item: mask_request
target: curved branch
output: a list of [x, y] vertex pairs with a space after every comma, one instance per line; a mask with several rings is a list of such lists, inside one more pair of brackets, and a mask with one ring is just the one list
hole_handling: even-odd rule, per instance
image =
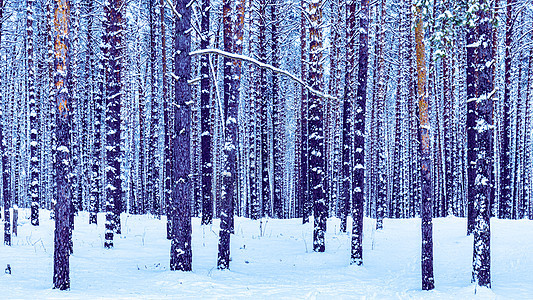
[[230, 53], [222, 50], [216, 49], [203, 49], [190, 52], [191, 56], [199, 55], [216, 54], [225, 57], [252, 63], [261, 68], [268, 69], [274, 72], [279, 74], [284, 75], [295, 81], [301, 85], [305, 88], [311, 93], [322, 98], [337, 100], [337, 98], [327, 94], [321, 92], [314, 89], [308, 85], [301, 79], [292, 74], [287, 71], [280, 69], [247, 56]]

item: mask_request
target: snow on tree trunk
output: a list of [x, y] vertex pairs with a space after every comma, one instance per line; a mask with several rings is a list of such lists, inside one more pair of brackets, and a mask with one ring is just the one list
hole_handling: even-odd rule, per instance
[[[532, 194], [532, 177], [531, 173], [532, 165], [532, 156], [531, 135], [525, 133], [524, 138], [524, 142], [527, 146], [525, 157], [526, 165], [527, 169], [525, 173], [526, 178], [525, 182], [524, 203], [527, 203], [529, 209], [526, 212], [529, 219], [533, 219], [533, 201], [531, 196]], [[527, 80], [525, 103], [526, 108], [525, 117], [524, 127], [524, 132], [531, 132], [532, 128], [531, 121], [531, 107], [533, 95], [533, 47], [531, 47], [529, 53], [528, 75]]]
[[175, 26], [174, 57], [174, 66], [176, 74], [175, 90], [174, 125], [174, 131], [172, 147], [172, 179], [171, 214], [172, 234], [170, 254], [170, 269], [174, 271], [192, 271], [191, 226], [191, 211], [192, 189], [190, 176], [191, 172], [191, 146], [190, 142], [191, 126], [191, 112], [192, 98], [191, 89], [188, 83], [191, 72], [191, 59], [189, 55], [191, 44], [191, 36], [187, 33], [191, 25], [191, 10], [187, 6], [188, 0], [178, 0], [173, 3], [180, 16], [176, 21]]
[[[261, 83], [261, 75], [264, 69], [248, 64], [251, 72], [250, 91], [250, 130], [249, 144], [250, 154], [249, 152], [250, 164], [249, 180], [250, 188], [250, 218], [256, 220], [262, 218], [261, 198], [260, 200], [261, 190], [261, 146], [261, 130], [260, 121], [262, 117], [259, 111], [255, 111], [262, 107]], [[260, 14], [263, 1], [259, 0], [251, 0], [250, 40], [250, 48], [249, 52], [256, 60], [261, 61], [260, 52], [259, 53], [260, 45], [259, 39], [260, 33], [260, 26], [264, 20]]]
[[[284, 167], [285, 166], [284, 157], [285, 149], [283, 149], [283, 144], [285, 137], [285, 133], [283, 124], [284, 104], [280, 91], [279, 78], [278, 74], [272, 73], [272, 96], [273, 106], [272, 110], [273, 156], [273, 216], [276, 218], [283, 218], [283, 204], [285, 200], [283, 197], [283, 191]], [[278, 10], [281, 3], [276, 0], [272, 0], [270, 5], [271, 21], [271, 33], [272, 37], [271, 46], [271, 60], [274, 67], [279, 68], [281, 58], [280, 55], [280, 45], [278, 45], [280, 41], [280, 18]]]
[[[230, 234], [232, 230], [233, 216], [233, 199], [235, 198], [236, 184], [236, 171], [237, 167], [236, 154], [237, 130], [237, 118], [238, 106], [239, 86], [241, 75], [241, 60], [232, 60], [224, 56], [224, 130], [224, 136], [225, 140], [224, 149], [225, 160], [223, 174], [223, 186], [222, 201], [221, 220], [218, 250], [218, 269], [229, 269], [230, 255]], [[242, 54], [242, 30], [244, 23], [244, 2], [241, 0], [237, 0], [236, 5], [236, 19], [235, 28], [233, 29], [231, 17], [232, 13], [231, 0], [225, 0], [223, 4], [223, 23], [224, 51], [237, 54]]]
[[167, 73], [166, 37], [165, 14], [165, 4], [164, 0], [160, 0], [161, 35], [162, 64], [163, 82], [162, 80], [163, 88], [163, 115], [164, 129], [163, 162], [164, 166], [163, 193], [164, 198], [163, 203], [165, 206], [167, 218], [167, 239], [171, 239], [172, 235], [171, 213], [170, 209], [171, 205], [171, 195], [172, 191], [171, 189], [172, 159], [171, 161], [172, 153], [172, 127], [170, 115], [171, 113], [171, 109], [170, 100], [168, 92]]
[[422, 269], [422, 290], [430, 290], [434, 289], [433, 263], [432, 216], [432, 203], [433, 192], [431, 178], [431, 140], [429, 115], [429, 100], [427, 96], [426, 87], [427, 82], [424, 37], [424, 28], [421, 7], [417, 7], [415, 35], [418, 83], [418, 103], [420, 127], [419, 128], [419, 141], [422, 179], [421, 182], [421, 209], [422, 251], [422, 255], [421, 259]]
[[[202, 55], [200, 59], [200, 72], [201, 80], [200, 84], [201, 104], [201, 152], [202, 196], [202, 224], [207, 225], [212, 224], [213, 214], [213, 200], [212, 185], [213, 175], [212, 152], [211, 108], [210, 105], [211, 86], [210, 73], [209, 56]], [[209, 49], [210, 15], [211, 4], [210, 0], [202, 0], [201, 28], [202, 34], [201, 38], [200, 49]]]
[[150, 128], [148, 150], [150, 154], [148, 163], [147, 186], [148, 199], [152, 215], [160, 216], [159, 181], [159, 153], [158, 149], [159, 131], [159, 98], [158, 92], [159, 88], [158, 83], [158, 61], [156, 57], [157, 51], [156, 40], [158, 40], [157, 23], [158, 10], [156, 8], [156, 0], [149, 0], [149, 6], [148, 10], [149, 18], [149, 34], [150, 42], [149, 46], [150, 74], [150, 111], [151, 115], [150, 120]]
[[[361, 0], [359, 27], [359, 49], [358, 66], [359, 64], [358, 77], [356, 99], [354, 111], [355, 116], [354, 133], [354, 148], [352, 154], [348, 154], [354, 157], [354, 164], [352, 191], [353, 192], [352, 217], [351, 264], [362, 265], [363, 261], [363, 250], [362, 246], [363, 238], [363, 213], [364, 195], [365, 189], [364, 185], [365, 177], [365, 139], [364, 137], [367, 94], [368, 50], [369, 0]], [[356, 29], [355, 27], [356, 9], [355, 0], [349, 2], [347, 7], [348, 15], [347, 19], [349, 38], [354, 39]], [[351, 101], [353, 97], [355, 85], [355, 79], [350, 76], [348, 69], [345, 76], [350, 77], [350, 81], [347, 80], [345, 88], [345, 107], [347, 106], [346, 101]], [[348, 64], [352, 64], [355, 59], [355, 40], [348, 43]], [[344, 163], [349, 162], [344, 168], [351, 168], [350, 160], [342, 158]], [[344, 181], [349, 180], [349, 172], [344, 171]], [[345, 153], [347, 147], [350, 148], [351, 144], [345, 142], [344, 149]], [[349, 183], [345, 182], [344, 189], [349, 188]], [[344, 120], [352, 116], [344, 116]]]
[[[10, 182], [11, 176], [9, 160], [10, 154], [8, 149], [7, 128], [8, 123], [6, 120], [8, 116], [7, 111], [7, 101], [3, 101], [4, 95], [0, 95], [0, 119], [0, 156], [2, 167], [1, 179], [2, 183], [2, 195], [4, 207], [3, 206], [4, 226], [4, 244], [10, 246], [11, 244], [11, 238], [10, 219], [11, 195]], [[0, 0], [0, 20], [3, 20], [4, 6], [4, 1]], [[3, 22], [0, 22], [0, 45], [1, 43]]]
[[376, 150], [379, 156], [377, 164], [377, 177], [376, 219], [376, 229], [383, 229], [383, 219], [385, 215], [387, 192], [386, 146], [385, 143], [385, 134], [386, 130], [385, 115], [386, 81], [387, 83], [384, 58], [385, 26], [385, 0], [382, 0], [380, 7], [380, 25], [377, 33], [376, 44], [376, 60], [377, 68], [375, 71], [376, 84], [377, 88], [375, 89], [376, 99], [375, 105], [376, 107], [376, 136], [372, 136], [377, 140], [377, 146]]
[[466, 60], [467, 64], [466, 68], [467, 110], [467, 181], [468, 185], [467, 198], [467, 235], [469, 235], [473, 232], [474, 228], [475, 213], [474, 206], [474, 186], [476, 174], [476, 154], [474, 150], [476, 146], [476, 132], [477, 100], [477, 64], [478, 56], [477, 58], [478, 47], [474, 46], [477, 41], [476, 28], [470, 25], [466, 38]]
[[473, 271], [472, 281], [479, 286], [491, 287], [490, 267], [491, 263], [490, 248], [490, 203], [492, 162], [493, 132], [493, 119], [492, 121], [494, 91], [492, 65], [494, 61], [492, 55], [491, 42], [492, 20], [489, 1], [480, 0], [479, 5], [477, 30], [478, 54], [477, 69], [479, 73], [477, 89], [475, 129], [476, 142], [474, 150], [476, 159], [474, 186], [474, 211], [475, 220], [474, 224]]
[[33, 26], [34, 17], [33, 19], [35, 0], [28, 0], [27, 3], [26, 29], [27, 33], [26, 39], [27, 65], [28, 74], [27, 78], [28, 94], [28, 100], [30, 115], [30, 187], [31, 209], [31, 224], [35, 226], [39, 226], [40, 182], [39, 178], [40, 166], [40, 158], [38, 154], [39, 148], [38, 136], [39, 128], [39, 121], [38, 117], [39, 113], [39, 107], [36, 101], [35, 71], [34, 62], [34, 54], [33, 43], [34, 41]]
[[[101, 144], [100, 140], [101, 136], [101, 125], [102, 103], [100, 95], [97, 91], [90, 91], [93, 94], [89, 97], [92, 99], [91, 106], [93, 113], [92, 128], [94, 132], [91, 159], [90, 187], [89, 204], [89, 224], [97, 224], [97, 214], [99, 210], [99, 200], [100, 196], [99, 189]], [[87, 0], [87, 57], [87, 62], [86, 70], [88, 70], [90, 81], [94, 81], [99, 76], [92, 72], [98, 72], [96, 67], [95, 52], [95, 40], [93, 35], [94, 9], [94, 0]], [[86, 87], [88, 93], [89, 93], [89, 87]]]
[[[316, 252], [325, 252], [325, 240], [327, 213], [326, 199], [324, 193], [323, 181], [324, 175], [324, 139], [323, 116], [323, 102], [321, 98], [315, 94], [310, 93], [309, 96], [308, 143], [309, 175], [310, 199], [313, 204], [314, 225], [313, 244], [313, 250]], [[316, 90], [320, 90], [322, 86], [322, 66], [321, 62], [322, 56], [322, 4], [321, 0], [312, 0], [309, 4], [308, 9], [310, 25], [309, 30], [309, 38], [310, 42], [309, 55], [309, 85]]]
[[[297, 196], [300, 209], [300, 213], [302, 216], [302, 221], [304, 224], [308, 222], [311, 209], [311, 206], [309, 202], [309, 195], [308, 150], [308, 96], [307, 91], [303, 86], [300, 93], [300, 129], [300, 166], [298, 179], [297, 183], [299, 192]], [[301, 4], [300, 37], [301, 78], [303, 79], [307, 78], [308, 71], [307, 64], [307, 25], [305, 6], [306, 4], [305, 0], [301, 0]]]
[[71, 108], [72, 106], [69, 86], [70, 82], [70, 45], [69, 41], [70, 11], [71, 6], [69, 0], [56, 0], [54, 7], [54, 25], [53, 29], [54, 47], [54, 76], [56, 127], [56, 133], [57, 143], [55, 164], [57, 185], [56, 186], [58, 199], [55, 208], [54, 257], [54, 274], [53, 279], [55, 289], [66, 290], [70, 288], [69, 265], [69, 259], [71, 247], [70, 242], [71, 216], [71, 159], [70, 130], [72, 114]]
[[106, 140], [106, 158], [107, 164], [105, 169], [106, 173], [106, 224], [105, 241], [104, 246], [107, 248], [113, 248], [113, 232], [120, 233], [121, 194], [122, 195], [120, 172], [120, 139], [121, 101], [122, 91], [121, 86], [122, 56], [122, 16], [123, 2], [118, 0], [111, 3], [107, 2], [104, 6], [105, 17], [104, 20], [104, 39], [105, 73], [107, 81], [106, 88], [106, 121], [107, 125]]
[[[260, 152], [261, 161], [260, 165], [261, 193], [261, 216], [271, 216], [271, 210], [270, 201], [271, 197], [270, 184], [270, 149], [268, 139], [269, 135], [268, 118], [268, 99], [267, 95], [268, 91], [267, 80], [267, 72], [262, 67], [259, 71], [260, 93], [260, 106], [259, 110], [260, 118], [261, 146]], [[266, 38], [267, 23], [266, 8], [267, 5], [265, 0], [259, 0], [259, 23], [258, 25], [259, 61], [263, 63], [267, 63], [267, 46], [268, 42]]]
[[511, 155], [512, 157], [514, 150], [511, 148], [512, 128], [511, 124], [514, 117], [511, 111], [514, 107], [514, 100], [511, 100], [511, 72], [512, 57], [513, 29], [515, 21], [512, 14], [515, 4], [515, 0], [507, 0], [506, 12], [505, 49], [504, 72], [503, 117], [502, 133], [500, 154], [501, 152], [501, 173], [500, 177], [501, 183], [500, 199], [498, 217], [508, 219], [512, 219], [514, 196], [512, 190], [512, 179], [513, 173], [517, 171], [513, 168]]

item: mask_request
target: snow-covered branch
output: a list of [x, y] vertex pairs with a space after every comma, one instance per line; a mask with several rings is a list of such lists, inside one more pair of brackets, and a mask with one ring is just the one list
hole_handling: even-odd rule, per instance
[[337, 100], [337, 98], [327, 94], [321, 92], [314, 89], [308, 85], [301, 79], [292, 74], [287, 71], [280, 69], [268, 64], [259, 61], [250, 57], [243, 55], [239, 55], [227, 52], [222, 50], [216, 49], [203, 49], [190, 52], [190, 56], [199, 55], [216, 54], [228, 58], [235, 59], [252, 63], [256, 65], [261, 68], [268, 69], [274, 72], [279, 74], [284, 75], [295, 81], [304, 87], [310, 92], [322, 98]]

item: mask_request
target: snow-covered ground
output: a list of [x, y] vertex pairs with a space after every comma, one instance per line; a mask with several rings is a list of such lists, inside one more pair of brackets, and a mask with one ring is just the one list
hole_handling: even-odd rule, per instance
[[[236, 234], [232, 236], [231, 271], [216, 270], [218, 219], [212, 227], [202, 227], [198, 218], [193, 219], [193, 272], [187, 273], [168, 271], [170, 242], [166, 240], [165, 221], [146, 216], [122, 215], [123, 234], [115, 239], [115, 249], [104, 250], [104, 214], [99, 215], [99, 226], [88, 225], [88, 214], [82, 213], [76, 217], [74, 236], [74, 253], [71, 257], [71, 291], [52, 290], [53, 258], [53, 222], [47, 218], [48, 212], [42, 212], [41, 227], [32, 227], [28, 219], [29, 210], [21, 210], [19, 236], [14, 238], [12, 247], [0, 246], [0, 299], [41, 299], [45, 298], [64, 299], [125, 298], [162, 299], [205, 298], [291, 299], [341, 299], [356, 298], [379, 299], [471, 299], [533, 299], [533, 222], [526, 220], [516, 221], [492, 220], [492, 290], [484, 289], [476, 291], [471, 283], [472, 237], [465, 236], [465, 219], [452, 217], [434, 220], [434, 268], [436, 289], [432, 291], [420, 291], [420, 219], [398, 220], [385, 219], [383, 231], [373, 231], [374, 221], [365, 218], [364, 243], [364, 267], [349, 266], [350, 235], [339, 233], [338, 219], [329, 219], [325, 253], [312, 253], [312, 224], [302, 225], [300, 219], [282, 220], [269, 220], [263, 223], [263, 235], [259, 229], [259, 222], [241, 218], [236, 219]], [[12, 275], [5, 275], [2, 271], [8, 263], [12, 266]]]

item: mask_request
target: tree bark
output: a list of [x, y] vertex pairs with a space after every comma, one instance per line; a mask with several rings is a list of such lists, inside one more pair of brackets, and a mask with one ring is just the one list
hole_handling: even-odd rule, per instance
[[[208, 56], [202, 56], [200, 59], [201, 68], [200, 66], [201, 81], [200, 85], [201, 95], [201, 150], [202, 184], [202, 224], [206, 225], [212, 223], [213, 215], [213, 203], [212, 182], [213, 176], [212, 157], [212, 137], [210, 119], [211, 109], [210, 105], [211, 85], [209, 73], [209, 67]], [[201, 28], [202, 34], [200, 48], [205, 49], [209, 48], [210, 5], [210, 0], [202, 0]]]
[[120, 233], [120, 222], [122, 187], [121, 189], [120, 150], [120, 142], [121, 98], [122, 92], [121, 81], [122, 63], [121, 65], [122, 45], [122, 14], [123, 4], [122, 0], [116, 0], [111, 3], [107, 2], [104, 6], [104, 10], [106, 17], [104, 24], [104, 46], [106, 85], [106, 121], [107, 125], [106, 140], [106, 158], [107, 162], [106, 171], [106, 224], [105, 241], [104, 246], [107, 248], [113, 248], [113, 232]]
[[54, 259], [54, 274], [53, 278], [54, 288], [62, 290], [70, 290], [69, 263], [70, 249], [71, 207], [71, 159], [70, 131], [71, 121], [71, 97], [69, 93], [70, 76], [70, 45], [69, 41], [70, 11], [71, 6], [69, 0], [56, 0], [54, 6], [54, 26], [53, 30], [54, 46], [54, 77], [56, 126], [56, 134], [57, 142], [55, 166], [56, 174], [57, 203], [55, 205]]
[[[310, 201], [313, 203], [314, 227], [313, 242], [313, 250], [316, 252], [325, 252], [325, 239], [327, 216], [327, 208], [323, 185], [324, 173], [324, 159], [325, 155], [324, 148], [323, 107], [323, 101], [315, 94], [310, 94], [309, 97], [308, 144], [309, 174]], [[320, 90], [322, 83], [322, 67], [321, 63], [322, 55], [322, 0], [312, 0], [308, 7], [308, 11], [310, 20], [309, 35], [310, 46], [309, 51], [309, 85], [316, 90]]]
[[191, 36], [187, 33], [191, 25], [191, 11], [187, 6], [188, 0], [177, 0], [173, 3], [180, 17], [176, 19], [175, 30], [174, 57], [174, 66], [177, 79], [175, 83], [175, 101], [177, 105], [174, 108], [174, 129], [172, 153], [172, 194], [171, 201], [172, 205], [171, 212], [172, 235], [170, 255], [170, 270], [192, 271], [191, 222], [191, 211], [192, 189], [190, 176], [191, 172], [191, 146], [190, 142], [191, 126], [191, 116], [192, 94], [188, 82], [191, 72], [191, 59], [189, 55], [191, 44]]
[[492, 55], [491, 42], [492, 32], [491, 14], [486, 0], [479, 0], [480, 7], [488, 9], [479, 9], [478, 14], [479, 20], [477, 26], [478, 34], [477, 38], [479, 43], [477, 68], [479, 72], [477, 89], [478, 93], [476, 112], [477, 112], [475, 130], [476, 141], [474, 152], [476, 158], [474, 186], [474, 210], [475, 214], [473, 258], [473, 272], [472, 281], [479, 286], [491, 288], [490, 266], [491, 262], [490, 249], [490, 202], [492, 162], [492, 146], [493, 122], [492, 118], [493, 108], [493, 98], [494, 93], [492, 65], [494, 61]]
[[[355, 122], [354, 127], [355, 137], [354, 150], [350, 156], [353, 155], [354, 159], [354, 169], [352, 189], [353, 192], [352, 217], [351, 264], [363, 265], [363, 227], [365, 180], [365, 127], [367, 91], [368, 57], [368, 36], [369, 14], [369, 0], [361, 0], [359, 28], [359, 35], [358, 80], [355, 107], [354, 111], [355, 115]], [[356, 12], [355, 1], [352, 0], [348, 5], [347, 9], [348, 33], [348, 38], [353, 37], [356, 31], [355, 24], [355, 16]], [[345, 106], [346, 108], [346, 101], [351, 101], [355, 84], [355, 80], [351, 78], [350, 84], [346, 83]], [[348, 64], [354, 60], [355, 52], [355, 44], [349, 40], [348, 47]], [[344, 169], [351, 167], [349, 158], [344, 159], [344, 152], [343, 157]], [[349, 144], [345, 141], [344, 151], [351, 146], [351, 140]], [[344, 171], [344, 181], [349, 177], [349, 172]], [[344, 189], [349, 188], [349, 184], [345, 182]], [[346, 115], [342, 118], [352, 117]], [[347, 71], [345, 76], [349, 76]]]
[[421, 7], [417, 7], [415, 35], [418, 83], [418, 102], [420, 126], [419, 129], [419, 141], [421, 173], [422, 177], [421, 184], [421, 210], [422, 252], [421, 262], [422, 266], [422, 290], [430, 290], [434, 289], [433, 263], [432, 216], [432, 200], [433, 192], [431, 178], [431, 141], [429, 115], [429, 102], [426, 91], [427, 78], [426, 71], [426, 64], [424, 38], [424, 28]]

